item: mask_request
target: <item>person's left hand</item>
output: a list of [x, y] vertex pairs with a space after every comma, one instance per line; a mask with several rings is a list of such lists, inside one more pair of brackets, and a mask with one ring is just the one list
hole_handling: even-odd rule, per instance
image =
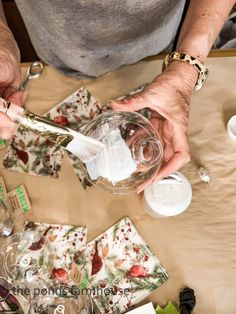
[[197, 72], [192, 66], [178, 62], [174, 62], [161, 74], [155, 78], [151, 84], [140, 93], [120, 101], [112, 101], [108, 104], [115, 110], [120, 111], [137, 111], [143, 108], [150, 108], [152, 113], [151, 122], [158, 132], [162, 141], [164, 152], [163, 163], [161, 169], [151, 178], [138, 187], [138, 192], [141, 192], [144, 188], [152, 183], [156, 182], [172, 173], [180, 168], [190, 160], [190, 155], [188, 141], [189, 102], [191, 94], [197, 79]]

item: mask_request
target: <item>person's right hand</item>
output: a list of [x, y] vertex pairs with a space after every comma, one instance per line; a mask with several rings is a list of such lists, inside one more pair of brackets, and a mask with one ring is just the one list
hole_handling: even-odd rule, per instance
[[181, 62], [173, 62], [165, 71], [157, 76], [142, 92], [122, 100], [110, 102], [110, 106], [115, 110], [132, 112], [147, 108], [152, 111], [151, 122], [159, 135], [163, 146], [164, 152], [162, 165], [160, 169], [137, 188], [138, 193], [145, 189], [147, 186], [159, 181], [173, 172], [179, 169], [190, 160], [190, 155], [188, 141], [189, 102], [193, 90], [198, 76], [197, 72], [191, 65]]
[[[0, 96], [5, 99], [13, 102], [17, 105], [23, 106], [28, 94], [18, 90], [20, 83], [21, 76], [20, 73], [20, 54], [19, 49], [15, 40], [10, 30], [6, 26], [1, 24], [0, 27], [0, 40], [1, 44], [0, 49]], [[0, 138], [4, 139], [8, 139], [12, 136], [15, 131], [16, 127], [15, 125], [7, 116], [0, 112]]]

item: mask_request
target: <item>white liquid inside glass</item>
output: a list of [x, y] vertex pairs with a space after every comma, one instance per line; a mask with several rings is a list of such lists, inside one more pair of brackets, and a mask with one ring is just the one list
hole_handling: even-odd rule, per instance
[[130, 150], [128, 146], [122, 137], [119, 129], [109, 130], [109, 126], [107, 124], [103, 124], [96, 132], [97, 133], [92, 135], [97, 139], [99, 134], [106, 134], [102, 141], [105, 145], [105, 149], [95, 158], [87, 163], [86, 164], [88, 173], [92, 180], [96, 180], [97, 178], [102, 177], [108, 180], [114, 185], [118, 182], [127, 179], [137, 170], [137, 166], [135, 161], [132, 156]]

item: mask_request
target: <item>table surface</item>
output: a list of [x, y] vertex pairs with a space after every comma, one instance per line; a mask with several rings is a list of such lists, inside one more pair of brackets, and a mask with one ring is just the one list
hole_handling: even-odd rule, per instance
[[[236, 143], [228, 137], [225, 127], [227, 119], [236, 112], [236, 57], [210, 58], [208, 64], [210, 75], [204, 88], [192, 96], [189, 134], [192, 161], [180, 171], [190, 179], [193, 190], [193, 199], [191, 205], [185, 213], [173, 218], [155, 220], [143, 211], [140, 195], [116, 196], [100, 190], [94, 187], [84, 191], [68, 160], [64, 157], [62, 170], [59, 179], [32, 176], [0, 169], [0, 174], [4, 176], [9, 191], [19, 184], [24, 184], [28, 190], [33, 207], [32, 211], [25, 215], [25, 219], [53, 223], [76, 224], [88, 227], [88, 240], [92, 239], [124, 216], [129, 216], [133, 221], [142, 236], [156, 254], [169, 273], [170, 279], [160, 288], [155, 291], [146, 301], [150, 300], [163, 305], [169, 300], [178, 301], [178, 292], [187, 285], [195, 289], [197, 299], [196, 314], [232, 314], [236, 312], [236, 230], [235, 226], [236, 216], [235, 206], [236, 202], [235, 190], [236, 180]], [[152, 80], [161, 70], [161, 60], [151, 60], [141, 62], [136, 65], [126, 66], [118, 70], [107, 74], [95, 80], [76, 80], [65, 77], [49, 67], [45, 68], [43, 75], [39, 79], [30, 81], [28, 88], [30, 94], [26, 107], [35, 113], [42, 114], [61, 101], [81, 86], [86, 86], [92, 94], [105, 104], [108, 99], [113, 99], [124, 94], [146, 82]], [[211, 170], [211, 184], [202, 183], [197, 174], [197, 169], [200, 164]], [[21, 70], [25, 72], [27, 66], [23, 65]], [[1, 152], [0, 157], [3, 157], [4, 152]]]

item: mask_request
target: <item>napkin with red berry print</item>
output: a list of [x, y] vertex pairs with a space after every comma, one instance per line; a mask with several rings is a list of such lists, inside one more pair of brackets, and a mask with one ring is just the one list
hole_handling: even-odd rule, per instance
[[93, 289], [92, 297], [100, 311], [103, 313], [123, 313], [131, 309], [134, 305], [138, 303], [148, 296], [152, 291], [162, 285], [168, 279], [168, 275], [166, 271], [161, 265], [158, 259], [141, 237], [128, 217], [126, 217], [110, 228], [77, 252], [74, 256], [74, 261], [70, 273], [70, 277], [76, 277], [77, 281], [76, 284], [85, 287], [85, 282], [87, 282], [86, 287]]
[[33, 222], [26, 222], [24, 226], [24, 231], [33, 231], [38, 241], [34, 242], [31, 252], [31, 255], [36, 255], [38, 250], [40, 250], [42, 243], [41, 239], [44, 239], [43, 243], [48, 243], [54, 252], [54, 258], [51, 276], [50, 278], [51, 282], [55, 282], [68, 283], [68, 271], [72, 262], [73, 257], [76, 252], [82, 247], [86, 244], [87, 234], [87, 228], [78, 226], [66, 225], [49, 224], [45, 223]]
[[[34, 134], [33, 132], [20, 127], [13, 139], [8, 149], [4, 158], [3, 164], [5, 168], [33, 175], [37, 175], [50, 176], [54, 178], [58, 178], [64, 152], [60, 147], [56, 146], [52, 143], [44, 138]], [[59, 124], [66, 126], [78, 131], [96, 115], [101, 114], [101, 109], [98, 102], [85, 87], [82, 87], [48, 112], [45, 116]], [[68, 154], [73, 167], [77, 175], [85, 187], [89, 185], [84, 176], [81, 170], [81, 163], [79, 159], [71, 154], [67, 153]]]

